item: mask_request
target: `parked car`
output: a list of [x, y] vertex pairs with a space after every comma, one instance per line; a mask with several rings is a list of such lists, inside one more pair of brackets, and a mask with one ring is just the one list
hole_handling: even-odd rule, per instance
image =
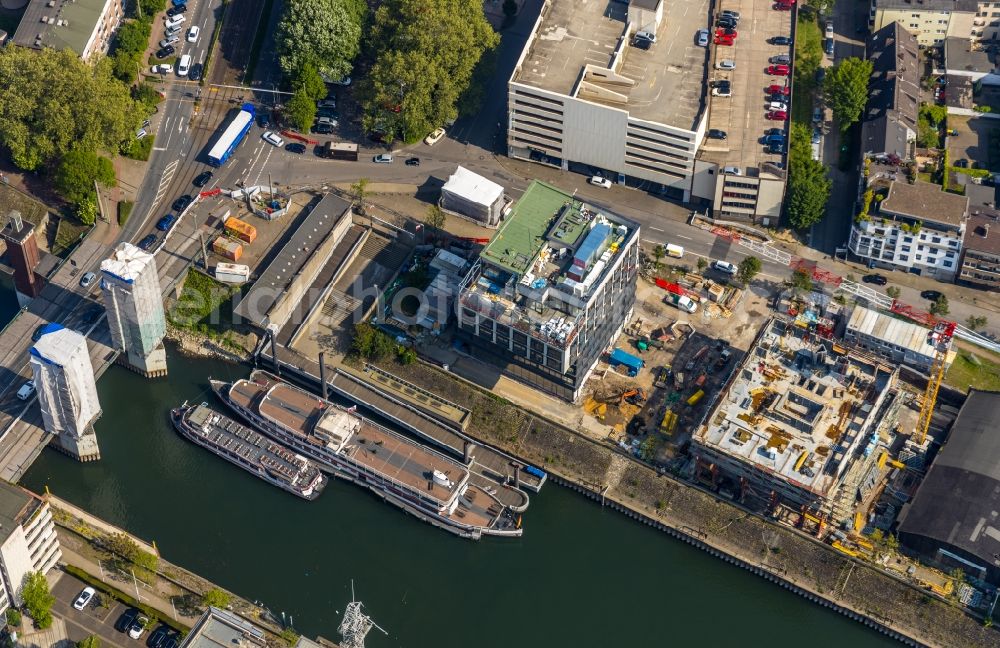
[[720, 87], [716, 87], [712, 89], [712, 95], [720, 97], [731, 97], [732, 95], [731, 87], [728, 85]]
[[779, 76], [789, 76], [789, 66], [784, 64], [778, 64], [776, 65], [769, 65], [766, 70], [767, 74]]
[[22, 401], [27, 401], [35, 394], [36, 390], [35, 384], [33, 380], [29, 380], [21, 386], [17, 393], [17, 397]]
[[83, 589], [73, 603], [73, 608], [77, 610], [83, 610], [95, 595], [97, 591], [93, 588], [88, 586]]
[[652, 43], [656, 43], [656, 35], [652, 32], [641, 30], [636, 33], [634, 38], [637, 39], [646, 40]]
[[290, 143], [285, 146], [285, 150], [291, 153], [299, 154], [303, 154], [306, 150], [306, 146], [304, 144], [295, 142], [296, 143]]
[[774, 133], [774, 134], [765, 135], [764, 142], [767, 145], [771, 145], [785, 142], [785, 135], [782, 133]]
[[709, 81], [709, 87], [713, 88], [718, 87], [727, 87], [731, 84], [730, 80], [726, 79], [720, 79], [716, 80]]
[[707, 137], [711, 139], [718, 139], [723, 140], [727, 139], [727, 132], [719, 129], [709, 129], [707, 133]]
[[159, 48], [165, 48], [170, 45], [172, 45], [179, 42], [179, 36], [167, 36], [160, 40], [158, 44]]
[[600, 175], [592, 175], [588, 180], [589, 184], [607, 189], [611, 188], [613, 183], [608, 179]]
[[317, 102], [317, 108], [321, 109], [325, 108], [334, 109], [336, 108], [336, 101], [333, 99], [324, 99]]
[[828, 39], [832, 39], [834, 36], [834, 25], [832, 20], [828, 20], [825, 25], [825, 37]]
[[632, 45], [637, 48], [645, 50], [649, 50], [652, 45], [652, 41], [637, 38], [633, 38]]
[[738, 33], [736, 29], [730, 28], [720, 28], [715, 30], [715, 37], [730, 37], [734, 39], [738, 37]]
[[789, 54], [780, 54], [778, 55], [772, 56], [769, 58], [769, 62], [775, 64], [782, 64], [789, 65], [791, 60]]
[[793, 3], [782, 1], [783, 2], [778, 2], [773, 5], [772, 6], [774, 10], [783, 11], [789, 11], [792, 9]]
[[788, 109], [787, 104], [781, 101], [770, 101], [766, 107], [768, 110], [775, 111], [787, 111]]
[[822, 139], [822, 129], [818, 128], [814, 128], [811, 137], [811, 143], [816, 144], [820, 143]]
[[712, 268], [727, 275], [734, 276], [738, 271], [738, 267], [734, 264], [726, 261], [716, 260], [712, 263]]
[[153, 233], [146, 236], [139, 242], [138, 247], [144, 251], [150, 251], [156, 242], [156, 237]]
[[373, 157], [373, 162], [378, 163], [385, 164], [389, 164], [393, 162], [393, 155], [384, 153], [383, 154], [379, 154]]
[[786, 147], [784, 142], [779, 143], [771, 144], [765, 147], [765, 151], [767, 154], [778, 155], [784, 155], [786, 152]]
[[[168, 46], [161, 48], [156, 52], [155, 57], [158, 59], [163, 59], [168, 57], [174, 54], [176, 50], [172, 45], [168, 45]], [[170, 67], [168, 64], [168, 70]]]
[[163, 217], [159, 219], [155, 226], [157, 230], [166, 232], [165, 231], [169, 230], [172, 224], [176, 221], [176, 217], [172, 214], [168, 214]]
[[191, 66], [188, 76], [189, 80], [197, 81], [201, 79], [203, 71], [203, 64], [199, 63], [196, 63]]
[[163, 648], [163, 646], [169, 637], [170, 633], [169, 628], [165, 625], [161, 624], [151, 633], [147, 640], [146, 644], [148, 648]]
[[324, 134], [328, 135], [333, 133], [335, 129], [333, 125], [328, 123], [315, 123], [311, 130], [316, 134]]
[[196, 25], [192, 25], [189, 29], [187, 37], [187, 41], [191, 43], [196, 43], [198, 39], [200, 32], [200, 28]]
[[98, 276], [93, 272], [86, 272], [82, 277], [79, 283], [80, 287], [86, 288], [90, 287], [94, 282]]
[[741, 18], [741, 14], [739, 12], [732, 10], [722, 10], [719, 16], [732, 18], [738, 22]]
[[773, 45], [788, 46], [792, 44], [792, 38], [785, 36], [777, 36], [770, 38], [768, 42]]
[[790, 94], [790, 87], [776, 84], [770, 84], [765, 90], [766, 94], [772, 95], [779, 94], [787, 96]]
[[710, 35], [708, 29], [702, 29], [697, 32], [696, 37], [696, 42], [698, 46], [703, 47], [708, 47]]
[[825, 45], [824, 50], [827, 55], [832, 57], [834, 54], [834, 41], [831, 37], [825, 41]]
[[134, 608], [129, 608], [122, 613], [116, 621], [114, 627], [119, 632], [126, 632], [131, 625], [133, 621], [138, 614], [138, 610]]
[[165, 12], [168, 17], [173, 17], [182, 14], [186, 12], [187, 8], [186, 4], [179, 4], [181, 5], [176, 5], [170, 8]]
[[158, 64], [151, 67], [151, 74], [159, 74], [161, 75], [169, 73], [173, 68], [168, 64]]
[[186, 18], [180, 14], [173, 15], [175, 16], [166, 17], [164, 21], [166, 26], [178, 26], [186, 22]]
[[714, 44], [718, 46], [733, 46], [735, 42], [734, 38], [730, 36], [716, 36], [714, 40]]
[[262, 139], [272, 145], [277, 147], [281, 147], [284, 145], [284, 141], [282, 138], [272, 131], [267, 131], [262, 135]]
[[730, 17], [720, 16], [716, 22], [717, 27], [730, 28], [734, 28], [739, 24], [736, 20]]
[[169, 25], [165, 25], [165, 33], [168, 35], [172, 35], [176, 34], [181, 31], [182, 28], [180, 24], [171, 24]]
[[920, 298], [934, 302], [938, 300], [942, 297], [942, 293], [938, 291], [934, 290], [925, 290], [920, 293]]
[[877, 285], [882, 286], [886, 285], [889, 282], [885, 276], [877, 274], [869, 274], [862, 278], [863, 282]]
[[813, 123], [819, 124], [823, 123], [824, 119], [824, 112], [822, 108], [817, 106], [818, 107], [814, 107], [812, 118]]
[[438, 128], [429, 134], [424, 138], [424, 143], [430, 146], [432, 146], [438, 142], [444, 137], [445, 133], [445, 128]]
[[350, 86], [352, 82], [351, 76], [346, 76], [341, 79], [329, 82], [334, 85], [345, 86]]
[[142, 636], [149, 621], [148, 617], [140, 613], [131, 623], [128, 629], [128, 636], [133, 639], [138, 639]]
[[175, 200], [172, 204], [172, 209], [179, 213], [183, 212], [187, 207], [193, 200], [193, 196], [185, 194]]
[[206, 186], [211, 180], [214, 175], [212, 171], [204, 171], [197, 176], [193, 181], [193, 185], [200, 188]]
[[768, 111], [765, 116], [768, 120], [777, 121], [782, 121], [787, 120], [787, 111]]
[[715, 68], [721, 70], [736, 70], [736, 62], [732, 59], [722, 59], [717, 61]]

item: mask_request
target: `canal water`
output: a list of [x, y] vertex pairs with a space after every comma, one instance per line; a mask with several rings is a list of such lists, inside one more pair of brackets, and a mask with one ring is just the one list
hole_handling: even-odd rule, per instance
[[373, 631], [367, 644], [371, 648], [398, 646], [421, 648], [600, 646], [851, 646], [855, 648], [894, 645], [889, 639], [847, 619], [552, 484], [532, 498], [522, 539], [461, 540], [412, 518], [356, 486], [333, 482], [316, 502], [306, 502], [270, 486], [176, 435], [168, 422], [168, 409], [185, 401], [213, 401], [206, 378], [228, 379], [246, 375], [245, 368], [214, 361], [184, 358], [170, 348], [170, 378], [148, 381], [116, 366], [105, 373], [98, 386], [104, 413], [96, 427], [103, 459], [83, 465], [46, 449], [21, 482], [39, 493], [47, 486], [56, 494], [144, 538], [156, 541], [164, 557], [293, 619], [298, 632], [338, 640], [336, 631], [353, 579], [358, 596], [389, 637]]

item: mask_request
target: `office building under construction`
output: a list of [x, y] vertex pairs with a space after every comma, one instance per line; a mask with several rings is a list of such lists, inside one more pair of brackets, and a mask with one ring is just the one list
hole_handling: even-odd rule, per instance
[[743, 361], [719, 395], [693, 437], [693, 449], [700, 479], [722, 489], [724, 481], [733, 492], [750, 493], [819, 514], [831, 522], [850, 518], [856, 497], [864, 494], [866, 481], [877, 461], [875, 450], [894, 424], [898, 369], [871, 355], [843, 347], [782, 319], [772, 319], [764, 326]]

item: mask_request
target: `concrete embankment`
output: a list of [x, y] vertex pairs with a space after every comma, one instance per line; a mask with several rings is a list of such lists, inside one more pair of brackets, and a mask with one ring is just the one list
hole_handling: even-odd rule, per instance
[[[515, 407], [508, 402], [425, 363], [406, 366], [387, 364], [386, 369], [432, 392], [443, 393], [472, 410], [468, 433], [550, 473], [553, 479], [640, 521], [745, 569], [828, 608], [833, 609], [911, 646], [958, 647], [1000, 646], [1000, 634], [951, 605], [865, 563], [852, 559], [809, 537], [756, 516], [691, 485], [661, 474], [573, 431]], [[530, 518], [526, 522], [526, 533], [531, 533]]]

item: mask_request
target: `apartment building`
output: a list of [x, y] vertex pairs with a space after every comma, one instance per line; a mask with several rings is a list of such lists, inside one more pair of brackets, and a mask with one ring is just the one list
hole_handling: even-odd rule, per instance
[[859, 260], [873, 267], [881, 267], [929, 276], [942, 281], [952, 281], [957, 274], [968, 212], [968, 197], [944, 192], [939, 185], [922, 182], [911, 183], [894, 181], [889, 186], [886, 196], [867, 219], [853, 222], [847, 247]]
[[1000, 290], [1000, 212], [990, 209], [984, 209], [970, 215], [966, 224], [966, 229], [963, 241], [960, 271], [955, 282], [974, 287], [990, 290]]
[[12, 40], [14, 44], [35, 49], [50, 48], [60, 50], [68, 48], [74, 51], [83, 59], [89, 59], [97, 55], [106, 54], [115, 31], [124, 17], [124, 0], [30, 0]]
[[[686, 2], [666, 3], [661, 0], [634, 0], [627, 4], [546, 0], [509, 81], [507, 143], [509, 156], [591, 174], [600, 174], [618, 183], [648, 187], [684, 201], [690, 200], [697, 148], [705, 131], [704, 77], [708, 49], [690, 47], [694, 33], [705, 26], [708, 17], [696, 14]], [[655, 41], [633, 39], [640, 30], [654, 35]]]
[[866, 46], [866, 58], [874, 64], [868, 85], [869, 97], [862, 119], [862, 151], [865, 156], [896, 156], [903, 160], [912, 159], [917, 132], [920, 90], [919, 85], [920, 73], [917, 38], [898, 22], [893, 22], [874, 32], [869, 36]]
[[508, 376], [569, 401], [576, 401], [599, 358], [621, 332], [634, 307], [638, 263], [639, 225], [579, 200], [572, 195], [537, 180], [531, 184], [460, 285], [458, 316], [460, 336], [469, 344], [475, 357], [494, 363]]
[[941, 45], [947, 37], [971, 39], [982, 38], [976, 34], [991, 33], [986, 31], [987, 17], [979, 16], [980, 13], [991, 13], [992, 9], [981, 8], [981, 5], [994, 3], [980, 3], [975, 0], [874, 0], [871, 6], [870, 21], [875, 32], [897, 21], [915, 36], [920, 47], [930, 47]]
[[46, 500], [15, 485], [0, 481], [0, 582], [0, 612], [22, 604], [21, 589], [28, 573], [35, 572], [45, 574], [56, 565], [62, 554], [49, 505]]
[[[844, 340], [897, 364], [905, 365], [921, 372], [929, 372], [936, 355], [936, 346], [931, 342], [929, 329], [912, 322], [899, 319], [862, 306], [856, 306], [852, 312], [844, 334]], [[952, 354], [949, 354], [946, 364], [946, 370], [952, 360]]]

